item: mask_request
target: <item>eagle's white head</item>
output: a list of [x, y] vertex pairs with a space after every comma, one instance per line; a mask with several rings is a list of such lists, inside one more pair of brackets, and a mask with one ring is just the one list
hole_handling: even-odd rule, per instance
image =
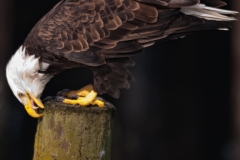
[[[30, 55], [26, 54], [25, 49], [25, 48], [21, 46], [12, 57], [8, 63], [6, 69], [6, 75], [8, 83], [11, 89], [16, 97], [25, 107], [25, 108], [30, 116], [37, 118], [41, 116], [41, 114], [39, 114], [35, 111], [39, 108], [37, 107], [43, 108], [45, 108], [44, 107], [40, 99], [42, 93], [44, 89], [46, 84], [52, 77], [53, 76], [37, 72], [42, 69], [42, 63], [40, 63], [39, 58], [35, 57], [34, 55]], [[45, 70], [49, 65], [44, 64]]]

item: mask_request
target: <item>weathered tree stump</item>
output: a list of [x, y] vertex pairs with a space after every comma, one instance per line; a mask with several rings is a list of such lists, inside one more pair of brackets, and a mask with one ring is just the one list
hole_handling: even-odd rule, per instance
[[110, 160], [111, 143], [112, 127], [112, 120], [114, 109], [114, 107], [109, 104], [104, 108], [100, 108], [95, 106], [89, 107], [77, 107], [52, 100], [45, 103], [45, 107], [44, 114], [43, 118], [40, 118], [38, 123], [37, 132], [35, 137], [34, 154], [34, 160]]

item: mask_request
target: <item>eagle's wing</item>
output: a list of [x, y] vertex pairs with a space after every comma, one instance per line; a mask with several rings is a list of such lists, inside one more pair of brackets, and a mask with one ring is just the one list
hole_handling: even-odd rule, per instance
[[[100, 93], [108, 93], [115, 97], [119, 96], [118, 88], [125, 88], [129, 87], [129, 82], [133, 79], [130, 73], [126, 70], [126, 66], [132, 64], [128, 57], [133, 54], [141, 50], [154, 44], [154, 42], [165, 38], [175, 38], [186, 32], [201, 29], [222, 28], [226, 28], [230, 27], [227, 23], [215, 22], [210, 23], [203, 19], [181, 13], [180, 8], [194, 5], [200, 2], [198, 0], [66, 0], [60, 2], [46, 15], [37, 23], [28, 36], [24, 44], [28, 53], [46, 57], [45, 60], [49, 63], [49, 57], [64, 57], [70, 61], [92, 67], [95, 76], [94, 83], [95, 89]], [[207, 3], [218, 6], [224, 5], [220, 0], [205, 0]], [[51, 61], [62, 61], [56, 58]], [[116, 74], [107, 74], [111, 72]]]

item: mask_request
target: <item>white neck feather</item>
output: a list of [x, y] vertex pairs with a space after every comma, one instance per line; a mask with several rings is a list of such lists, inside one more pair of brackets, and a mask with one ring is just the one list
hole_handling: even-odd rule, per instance
[[17, 93], [20, 92], [24, 93], [26, 91], [30, 92], [36, 96], [39, 99], [46, 85], [52, 77], [53, 76], [45, 74], [37, 72], [41, 69], [41, 66], [39, 62], [39, 58], [37, 58], [33, 55], [30, 55], [26, 54], [25, 50], [26, 49], [21, 46], [12, 57], [7, 65], [6, 70], [6, 74], [8, 82], [15, 96], [18, 98]]

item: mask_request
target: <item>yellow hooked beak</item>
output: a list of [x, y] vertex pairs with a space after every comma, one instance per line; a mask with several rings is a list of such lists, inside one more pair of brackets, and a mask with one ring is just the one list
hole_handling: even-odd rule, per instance
[[[39, 108], [44, 109], [44, 105], [42, 103], [40, 99], [38, 99], [32, 94], [28, 92], [26, 92], [27, 96], [26, 98], [28, 99], [26, 100], [27, 102], [25, 106], [24, 106], [27, 112], [30, 116], [34, 118], [38, 118], [42, 116], [42, 114], [37, 113], [36, 109], [39, 107]], [[33, 105], [35, 104], [38, 106]]]

